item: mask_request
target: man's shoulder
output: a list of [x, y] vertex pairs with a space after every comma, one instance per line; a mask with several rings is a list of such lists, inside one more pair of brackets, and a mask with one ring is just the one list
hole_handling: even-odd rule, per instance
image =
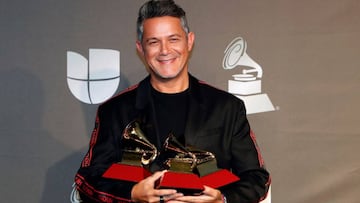
[[133, 85], [123, 90], [106, 101], [99, 106], [105, 107], [128, 103], [129, 102], [134, 103], [136, 99], [136, 94], [139, 84], [135, 84], [137, 85]]
[[198, 82], [201, 92], [207, 96], [215, 97], [223, 99], [237, 100], [239, 99], [230, 93], [217, 87], [210, 84], [204, 81], [200, 80], [198, 80]]
[[194, 96], [199, 98], [199, 100], [211, 106], [216, 105], [216, 106], [227, 105], [231, 104], [231, 106], [235, 105], [236, 106], [243, 106], [244, 104], [242, 100], [232, 94], [227, 92], [228, 91], [223, 90], [208, 83], [203, 80], [198, 79], [193, 76], [191, 76], [192, 84], [195, 88], [192, 88]]

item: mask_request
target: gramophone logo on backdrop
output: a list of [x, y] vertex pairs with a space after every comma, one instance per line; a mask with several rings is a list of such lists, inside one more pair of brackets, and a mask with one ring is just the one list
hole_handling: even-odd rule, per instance
[[89, 49], [89, 61], [83, 56], [78, 53], [71, 51], [67, 51], [67, 80], [68, 86], [72, 94], [79, 100], [88, 104], [97, 104], [103, 102], [111, 97], [116, 91], [118, 87], [120, 79], [120, 52], [116, 50], [104, 49]]
[[233, 75], [233, 79], [228, 81], [228, 92], [236, 96], [244, 101], [247, 110], [247, 114], [251, 114], [270, 111], [275, 111], [274, 107], [269, 98], [267, 94], [261, 92], [261, 80], [263, 73], [261, 66], [252, 59], [250, 57], [246, 52], [247, 45], [245, 40], [241, 37], [237, 37], [228, 45], [225, 51], [225, 55], [223, 59], [223, 68], [226, 70], [230, 69], [237, 68], [241, 69], [241, 73]]

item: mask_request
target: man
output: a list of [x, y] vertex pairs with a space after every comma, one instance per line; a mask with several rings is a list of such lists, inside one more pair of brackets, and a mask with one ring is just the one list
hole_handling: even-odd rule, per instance
[[[89, 150], [85, 157], [77, 174], [75, 180], [78, 189], [84, 202], [168, 202], [172, 203], [197, 202], [219, 203], [226, 202], [257, 202], [265, 197], [270, 183], [269, 174], [265, 169], [253, 135], [246, 117], [246, 112], [243, 102], [232, 95], [199, 81], [188, 72], [188, 62], [195, 38], [194, 33], [190, 32], [183, 9], [170, 0], [157, 1], [153, 0], [145, 3], [140, 9], [137, 24], [138, 37], [136, 47], [146, 64], [149, 76], [138, 84], [99, 106], [97, 114], [95, 127], [91, 137]], [[230, 170], [241, 179], [229, 185], [217, 189], [206, 186], [201, 195], [193, 196], [187, 196], [172, 189], [154, 189], [155, 183], [166, 171], [157, 171], [151, 176], [137, 183], [102, 178], [102, 174], [114, 163], [121, 161], [122, 155], [121, 137], [126, 125], [136, 119], [141, 121], [141, 127], [147, 137], [159, 149], [170, 132], [174, 134], [186, 146], [191, 146], [214, 153], [217, 159], [218, 167]]]

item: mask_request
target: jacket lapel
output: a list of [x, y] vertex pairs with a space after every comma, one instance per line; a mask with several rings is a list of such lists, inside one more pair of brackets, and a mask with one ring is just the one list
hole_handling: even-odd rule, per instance
[[158, 132], [158, 125], [156, 121], [156, 117], [154, 105], [154, 101], [152, 100], [151, 91], [150, 76], [149, 76], [144, 79], [144, 80], [140, 82], [139, 87], [137, 94], [136, 101], [136, 108], [140, 111], [139, 116], [138, 116], [142, 124], [141, 128], [148, 139], [159, 149], [162, 147], [160, 141]]
[[199, 82], [197, 79], [190, 75], [190, 88], [191, 88], [189, 100], [189, 110], [188, 117], [186, 125], [185, 134], [185, 139], [186, 145], [195, 146], [196, 146], [197, 141], [197, 137], [196, 135], [202, 127], [201, 124], [204, 120], [205, 118], [204, 117], [205, 106], [201, 91], [200, 89]]

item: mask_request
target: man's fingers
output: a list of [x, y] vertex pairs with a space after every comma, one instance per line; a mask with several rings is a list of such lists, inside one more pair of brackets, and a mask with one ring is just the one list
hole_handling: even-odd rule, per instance
[[[172, 202], [180, 202], [178, 201], [174, 199], [184, 196], [183, 195], [182, 193], [172, 193], [174, 194], [160, 195], [159, 198], [160, 201], [160, 196], [162, 196], [163, 201], [168, 203], [169, 201], [169, 203]], [[160, 190], [163, 192], [165, 192], [165, 190]], [[181, 202], [181, 203], [185, 203], [183, 202]], [[171, 190], [166, 190], [169, 191]]]
[[165, 174], [167, 171], [165, 170], [161, 171], [158, 171], [151, 175], [149, 178], [150, 179], [155, 181]]

